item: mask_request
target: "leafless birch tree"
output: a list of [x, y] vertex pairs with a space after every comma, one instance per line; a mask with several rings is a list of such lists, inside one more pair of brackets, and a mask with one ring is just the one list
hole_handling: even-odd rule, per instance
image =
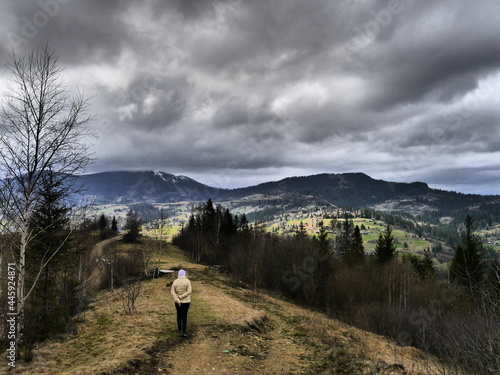
[[[26, 290], [26, 265], [29, 254], [29, 244], [40, 234], [32, 229], [33, 215], [42, 197], [43, 189], [52, 188], [41, 183], [44, 176], [50, 172], [54, 189], [64, 187], [68, 197], [76, 188], [72, 175], [83, 172], [91, 160], [87, 143], [91, 133], [86, 125], [91, 118], [87, 113], [88, 103], [81, 92], [74, 96], [67, 91], [62, 76], [63, 69], [52, 51], [46, 47], [37, 49], [26, 55], [20, 56], [13, 53], [7, 65], [12, 75], [11, 79], [7, 84], [8, 89], [3, 101], [0, 116], [0, 220], [2, 232], [15, 241], [15, 247], [13, 253], [17, 269], [17, 342], [21, 341], [24, 327], [24, 309], [26, 301], [33, 289]], [[58, 249], [45, 256], [39, 266], [40, 271], [48, 264]], [[37, 278], [34, 274], [35, 283]]]

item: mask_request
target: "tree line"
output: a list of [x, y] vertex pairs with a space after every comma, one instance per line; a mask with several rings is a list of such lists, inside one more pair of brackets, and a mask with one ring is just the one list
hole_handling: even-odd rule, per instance
[[[195, 210], [188, 223], [172, 242], [184, 249], [193, 261], [221, 265], [229, 274], [233, 284], [257, 290], [263, 288], [285, 298], [289, 298], [364, 329], [388, 336], [402, 345], [413, 345], [469, 370], [491, 375], [497, 370], [500, 351], [498, 337], [490, 331], [498, 332], [500, 311], [498, 304], [500, 275], [498, 262], [486, 258], [479, 240], [474, 233], [474, 220], [469, 215], [463, 226], [463, 234], [450, 267], [447, 280], [438, 280], [431, 256], [397, 254], [391, 225], [387, 224], [386, 229], [380, 236], [373, 254], [365, 253], [360, 229], [347, 216], [342, 220], [340, 233], [334, 236], [332, 228], [323, 225], [315, 235], [309, 236], [302, 222], [292, 236], [283, 236], [267, 232], [258, 224], [251, 225], [242, 218], [233, 215], [227, 210], [209, 200]], [[474, 329], [464, 330], [461, 326], [473, 320]]]

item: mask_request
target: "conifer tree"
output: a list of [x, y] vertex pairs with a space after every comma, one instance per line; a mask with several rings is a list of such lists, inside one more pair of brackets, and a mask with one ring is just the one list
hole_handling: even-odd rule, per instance
[[374, 255], [375, 258], [379, 264], [383, 264], [388, 262], [394, 258], [396, 253], [396, 248], [395, 241], [393, 236], [391, 226], [387, 225], [385, 232], [380, 234], [375, 250]]
[[105, 230], [108, 226], [108, 220], [104, 214], [104, 213], [100, 215], [98, 223], [100, 232], [100, 237], [101, 239], [104, 238], [104, 232]]
[[140, 235], [141, 229], [141, 221], [138, 217], [137, 213], [131, 209], [127, 214], [125, 228], [128, 232], [124, 235], [124, 241], [128, 243], [133, 243], [137, 242]]
[[343, 257], [348, 253], [350, 246], [351, 248], [352, 232], [352, 221], [350, 222], [346, 212], [344, 221], [341, 225], [342, 229], [342, 232], [339, 238], [339, 241], [337, 249], [338, 255], [342, 256]]
[[346, 252], [343, 257], [347, 264], [351, 266], [362, 263], [364, 259], [365, 254], [364, 249], [363, 240], [360, 229], [358, 225], [356, 225], [352, 233], [351, 238], [349, 242], [349, 246]]
[[318, 248], [318, 255], [317, 259], [318, 263], [317, 269], [315, 274], [315, 291], [318, 307], [325, 307], [329, 305], [327, 300], [328, 296], [327, 290], [328, 280], [332, 272], [332, 268], [330, 246], [330, 241], [328, 238], [328, 233], [325, 227], [321, 225], [317, 238], [315, 237]]
[[431, 280], [436, 278], [436, 271], [431, 257], [429, 253], [430, 252], [426, 252], [424, 257], [418, 256], [414, 254], [407, 254], [403, 257], [408, 260], [414, 271], [421, 280]]
[[240, 220], [239, 225], [239, 230], [240, 228], [243, 232], [247, 232], [249, 229], [249, 223], [245, 213], [243, 213]]
[[436, 270], [431, 256], [429, 252], [426, 252], [422, 261], [423, 278], [426, 279], [436, 279]]
[[300, 240], [307, 238], [307, 232], [304, 225], [302, 221], [301, 221], [295, 233], [295, 239]]
[[118, 228], [116, 218], [114, 215], [112, 221], [111, 226], [111, 230], [116, 233], [117, 231], [118, 233]]
[[[41, 184], [44, 189], [41, 193], [41, 199], [33, 215], [31, 230], [37, 233], [37, 237], [31, 242], [27, 252], [29, 256], [27, 264], [28, 276], [25, 283], [29, 288], [28, 294], [32, 293], [32, 299], [26, 303], [26, 342], [31, 342], [45, 339], [55, 332], [63, 331], [68, 319], [72, 314], [77, 299], [76, 282], [72, 276], [72, 271], [76, 263], [77, 255], [70, 238], [69, 222], [68, 213], [70, 209], [65, 204], [66, 193], [62, 187], [54, 186], [53, 181], [54, 177], [49, 170], [42, 178]], [[40, 268], [40, 264], [46, 263], [45, 267]]]
[[477, 287], [482, 280], [484, 275], [484, 261], [482, 251], [482, 246], [481, 242], [474, 233], [475, 227], [474, 219], [468, 214], [464, 223], [465, 228], [462, 237], [462, 243], [456, 246], [454, 256], [450, 264], [449, 273], [450, 280], [467, 288], [472, 291]]
[[211, 199], [209, 198], [202, 208], [202, 217], [201, 215], [202, 223], [202, 229], [204, 234], [209, 233], [211, 233], [214, 229], [216, 221], [216, 212], [215, 208]]
[[236, 234], [237, 229], [237, 225], [234, 218], [233, 217], [229, 210], [230, 209], [225, 209], [224, 214], [224, 232], [225, 236], [230, 237]]

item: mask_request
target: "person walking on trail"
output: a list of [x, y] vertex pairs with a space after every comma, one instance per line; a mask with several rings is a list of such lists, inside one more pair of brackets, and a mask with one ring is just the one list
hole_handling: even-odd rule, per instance
[[171, 289], [171, 293], [174, 299], [176, 309], [177, 313], [177, 321], [178, 329], [182, 336], [187, 337], [186, 330], [187, 332], [187, 316], [191, 301], [190, 297], [192, 290], [191, 284], [188, 278], [187, 278], [185, 270], [181, 269], [178, 273], [178, 277], [173, 283]]

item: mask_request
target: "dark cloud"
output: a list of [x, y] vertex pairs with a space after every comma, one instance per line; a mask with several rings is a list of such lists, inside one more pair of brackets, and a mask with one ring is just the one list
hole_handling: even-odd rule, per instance
[[180, 121], [187, 109], [187, 105], [186, 93], [189, 92], [189, 87], [184, 80], [158, 76], [147, 71], [145, 72], [137, 73], [120, 96], [116, 97], [116, 101], [121, 121], [144, 129], [150, 131], [165, 128]]
[[500, 63], [500, 49], [497, 42], [498, 26], [491, 14], [500, 10], [500, 6], [492, 2], [487, 2], [478, 7], [462, 2], [448, 1], [422, 6], [416, 2], [402, 2], [402, 12], [396, 16], [403, 21], [391, 40], [384, 42], [378, 40], [367, 47], [366, 53], [361, 52], [360, 57], [373, 72], [373, 85], [376, 89], [371, 102], [374, 108], [382, 109], [387, 106], [393, 106], [401, 102], [412, 102], [429, 98], [433, 100], [448, 101], [475, 88], [479, 79], [497, 70]]
[[[0, 3], [1, 57], [14, 49], [20, 54], [48, 42], [60, 57], [70, 87], [77, 85], [92, 97], [92, 110], [98, 117], [94, 125], [103, 136], [95, 144], [96, 170], [153, 168], [190, 175], [233, 187], [298, 174], [329, 172], [362, 171], [375, 177], [403, 181], [421, 180], [449, 188], [455, 186], [471, 191], [491, 190], [498, 177], [500, 145], [500, 16], [500, 4], [495, 0], [470, 3], [458, 0], [423, 2], [407, 0], [335, 1], [199, 0], [137, 1], [127, 0], [42, 0], [38, 2], [16, 1]], [[0, 77], [7, 77], [2, 65]]]
[[113, 0], [105, 1], [92, 0], [83, 2], [71, 0], [42, 0], [35, 2], [8, 2], [6, 11], [13, 15], [8, 37], [5, 41], [18, 51], [23, 52], [32, 48], [49, 43], [50, 47], [57, 51], [63, 64], [82, 65], [104, 61], [115, 62], [119, 56], [122, 48], [134, 39], [134, 34], [126, 19], [119, 17], [127, 12], [133, 2], [128, 0], [120, 1]]
[[213, 14], [215, 4], [221, 1], [213, 0], [208, 1], [204, 0], [191, 0], [187, 1], [183, 0], [172, 0], [167, 2], [159, 1], [153, 6], [157, 14], [162, 13], [168, 11], [174, 11], [183, 16], [187, 20], [194, 20], [198, 19], [203, 16], [207, 16], [207, 13]]

